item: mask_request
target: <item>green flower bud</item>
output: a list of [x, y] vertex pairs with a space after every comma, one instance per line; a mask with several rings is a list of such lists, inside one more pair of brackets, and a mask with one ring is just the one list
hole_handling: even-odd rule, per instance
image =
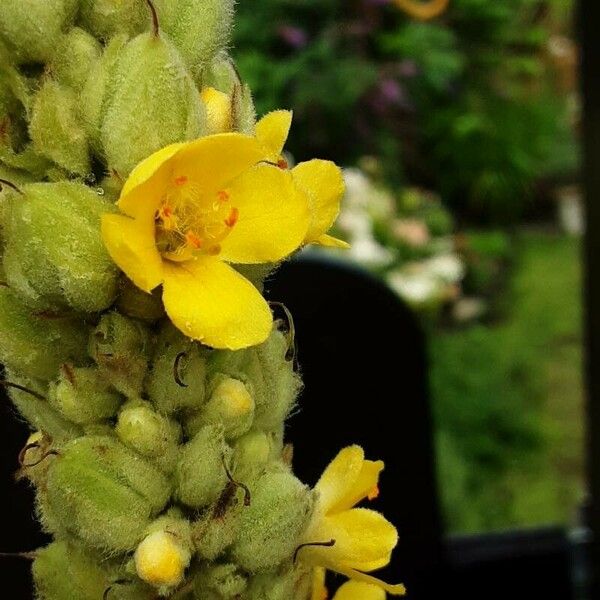
[[91, 68], [100, 57], [102, 50], [100, 43], [92, 36], [82, 29], [75, 27], [68, 32], [60, 41], [49, 67], [50, 72], [55, 80], [76, 90], [80, 90], [87, 79]]
[[194, 580], [194, 597], [200, 600], [234, 600], [243, 597], [247, 586], [247, 578], [237, 565], [233, 564], [216, 564], [205, 566], [197, 575]]
[[126, 445], [147, 457], [155, 460], [167, 472], [172, 470], [177, 458], [179, 442], [181, 437], [181, 428], [178, 423], [156, 412], [150, 403], [139, 400], [134, 400], [126, 403], [119, 413], [115, 431], [120, 440]]
[[41, 498], [42, 510], [44, 501], [48, 503], [50, 511], [60, 523], [60, 532], [68, 532], [77, 536], [90, 546], [109, 552], [133, 550], [142, 539], [151, 522], [151, 518], [164, 508], [170, 496], [171, 490], [168, 480], [148, 462], [126, 448], [114, 438], [86, 436], [75, 440], [64, 447], [49, 469], [45, 497]]
[[[118, 36], [110, 40], [102, 55], [90, 68], [89, 74], [83, 86], [80, 96], [80, 104], [79, 111], [90, 146], [97, 156], [103, 157], [103, 150], [101, 140], [101, 127], [106, 108], [107, 87], [120, 54], [127, 40], [126, 36]], [[119, 192], [123, 182], [116, 178], [120, 184]]]
[[123, 394], [130, 398], [138, 398], [141, 394], [143, 381], [147, 371], [150, 342], [149, 332], [141, 322], [129, 319], [115, 312], [111, 312], [102, 316], [99, 324], [90, 337], [89, 352], [100, 368], [101, 373], [111, 385]]
[[181, 450], [175, 473], [175, 495], [180, 502], [192, 508], [200, 508], [212, 503], [219, 497], [227, 482], [226, 462], [231, 452], [230, 448], [225, 444], [223, 436], [223, 428], [219, 426], [207, 426], [198, 432]]
[[37, 153], [32, 145], [28, 145], [20, 153], [15, 153], [12, 148], [0, 145], [0, 161], [7, 167], [28, 173], [32, 177], [37, 180], [44, 179], [48, 171], [52, 166], [51, 161]]
[[252, 503], [241, 513], [240, 531], [231, 551], [233, 559], [249, 572], [255, 572], [275, 568], [284, 561], [292, 558], [295, 549], [299, 543], [300, 536], [307, 525], [312, 512], [313, 500], [310, 490], [288, 471], [266, 473], [256, 482], [252, 490]]
[[208, 401], [204, 407], [188, 419], [186, 426], [189, 435], [194, 435], [204, 426], [210, 424], [223, 424], [225, 439], [234, 439], [246, 433], [252, 425], [255, 407], [254, 401], [247, 388], [241, 381], [224, 375], [217, 375], [212, 382]]
[[157, 4], [160, 20], [161, 28], [168, 33], [189, 68], [196, 77], [204, 67], [210, 63], [214, 56], [228, 44], [232, 24], [234, 4], [234, 0], [159, 0]]
[[148, 28], [149, 20], [148, 8], [143, 0], [81, 0], [79, 21], [82, 25], [100, 39], [107, 40], [116, 35], [124, 34], [128, 37], [141, 33]]
[[50, 404], [69, 420], [80, 425], [89, 425], [112, 417], [116, 414], [121, 402], [121, 396], [109, 388], [107, 384], [97, 368], [77, 368], [67, 363], [61, 366], [59, 379], [50, 386], [49, 397]]
[[170, 513], [156, 520], [149, 528], [146, 536], [136, 549], [134, 560], [137, 574], [142, 580], [158, 589], [161, 595], [166, 595], [183, 581], [185, 572], [190, 562], [192, 554], [191, 528], [189, 521], [185, 520], [178, 511], [170, 511]]
[[50, 159], [69, 172], [77, 175], [86, 176], [90, 174], [91, 168], [88, 147], [88, 142], [83, 124], [79, 116], [78, 97], [75, 91], [52, 80], [47, 79], [36, 94], [34, 101], [29, 129], [34, 148], [38, 153]]
[[312, 580], [312, 570], [299, 567], [294, 569], [288, 569], [282, 572], [278, 571], [256, 575], [250, 579], [247, 591], [244, 600], [288, 600], [291, 598], [307, 598], [311, 597]]
[[55, 319], [34, 315], [31, 310], [24, 306], [13, 292], [9, 288], [0, 287], [0, 347], [0, 362], [9, 368], [29, 377], [47, 381], [57, 376], [60, 365], [82, 356], [86, 344], [87, 330], [69, 319]]
[[237, 440], [234, 446], [233, 471], [237, 480], [242, 481], [248, 484], [264, 473], [269, 464], [281, 456], [282, 449], [280, 440], [272, 433], [267, 433], [260, 431], [251, 431]]
[[11, 389], [9, 395], [19, 412], [34, 428], [47, 434], [56, 442], [61, 443], [72, 439], [82, 434], [82, 429], [67, 419], [51, 406], [49, 402], [44, 399], [47, 389], [36, 381], [21, 376], [8, 369], [6, 374], [8, 381], [23, 386], [28, 390], [33, 391], [36, 395], [16, 389]]
[[120, 53], [112, 75], [108, 91], [106, 109], [101, 128], [101, 138], [108, 166], [124, 178], [142, 160], [158, 150], [174, 142], [179, 142], [196, 138], [202, 134], [204, 126], [204, 110], [198, 92], [181, 59], [174, 47], [163, 35], [144, 33], [128, 42]]
[[130, 317], [153, 323], [165, 316], [164, 308], [159, 289], [151, 294], [146, 293], [136, 286], [128, 278], [123, 277], [120, 282], [119, 294], [117, 300], [117, 307], [119, 311]]
[[5, 250], [4, 267], [9, 285], [32, 302], [55, 306], [66, 305], [81, 311], [98, 311], [110, 306], [116, 294], [118, 271], [107, 253], [100, 236], [100, 214], [112, 210], [112, 206], [85, 185], [67, 182], [53, 184], [45, 183], [23, 186], [23, 196], [12, 197], [10, 209], [10, 218], [6, 233], [8, 242]]
[[36, 597], [40, 600], [99, 600], [111, 583], [110, 573], [97, 561], [93, 555], [89, 555], [72, 543], [65, 541], [55, 541], [48, 546], [37, 551], [35, 560], [32, 568], [36, 591]]
[[29, 0], [25, 2], [21, 0], [3, 0], [0, 15], [0, 37], [11, 51], [15, 59], [20, 63], [37, 62], [47, 62], [53, 55], [59, 42], [62, 33], [73, 23], [78, 7], [78, 0]]
[[163, 326], [159, 337], [152, 362], [151, 371], [148, 376], [145, 387], [148, 397], [160, 412], [167, 414], [172, 414], [182, 410], [190, 410], [199, 408], [205, 402], [206, 361], [207, 351], [181, 334], [172, 324], [168, 323]]

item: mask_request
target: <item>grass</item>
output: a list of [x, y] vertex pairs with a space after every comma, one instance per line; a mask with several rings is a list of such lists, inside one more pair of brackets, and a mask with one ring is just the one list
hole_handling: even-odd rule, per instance
[[503, 315], [497, 322], [453, 331], [438, 331], [431, 338], [432, 388], [438, 428], [439, 481], [448, 531], [471, 532], [572, 521], [583, 493], [583, 410], [580, 243], [573, 238], [537, 232], [525, 232], [516, 237], [516, 259], [507, 289], [498, 300]]

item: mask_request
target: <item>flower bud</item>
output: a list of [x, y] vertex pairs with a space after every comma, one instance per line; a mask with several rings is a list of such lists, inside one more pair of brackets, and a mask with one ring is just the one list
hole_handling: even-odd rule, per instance
[[68, 532], [77, 536], [90, 546], [109, 552], [128, 551], [136, 547], [150, 524], [153, 516], [163, 509], [171, 493], [169, 482], [156, 468], [113, 438], [86, 436], [75, 440], [64, 447], [49, 469], [45, 496], [40, 497], [42, 512], [46, 501], [51, 514], [58, 520], [61, 534]]
[[89, 352], [100, 368], [100, 372], [112, 386], [129, 398], [138, 398], [141, 394], [143, 381], [147, 371], [150, 342], [149, 332], [141, 322], [129, 319], [115, 312], [103, 314], [99, 324], [90, 337], [89, 346]]
[[196, 597], [206, 600], [233, 600], [244, 597], [244, 593], [247, 586], [247, 577], [237, 565], [229, 563], [225, 564], [220, 564], [206, 565], [197, 575], [194, 581], [194, 588]]
[[206, 351], [181, 334], [172, 324], [168, 323], [163, 326], [158, 339], [150, 371], [146, 381], [146, 392], [149, 398], [160, 412], [167, 414], [172, 414], [181, 410], [188, 410], [197, 409], [204, 403], [206, 394], [205, 386], [206, 374]]
[[270, 573], [258, 574], [250, 579], [244, 600], [288, 600], [291, 598], [307, 598], [311, 597], [312, 585], [312, 570], [303, 569], [301, 566], [289, 569], [283, 572], [279, 571]]
[[222, 375], [217, 375], [211, 384], [212, 389], [208, 401], [202, 409], [196, 413], [187, 421], [186, 428], [189, 434], [193, 435], [205, 425], [212, 424], [223, 424], [225, 439], [235, 439], [249, 430], [253, 421], [255, 406], [254, 401], [247, 388], [241, 381]]
[[134, 400], [126, 403], [119, 413], [115, 431], [120, 440], [126, 445], [144, 456], [153, 459], [167, 472], [173, 469], [177, 457], [179, 441], [181, 436], [181, 428], [178, 423], [156, 412], [150, 403], [140, 400]]
[[76, 90], [80, 90], [87, 79], [91, 68], [101, 56], [102, 49], [100, 43], [92, 36], [83, 29], [76, 27], [68, 32], [61, 40], [49, 66], [49, 70], [55, 80]]
[[232, 113], [232, 98], [227, 94], [211, 87], [205, 87], [201, 93], [201, 98], [204, 103], [206, 110], [206, 129], [207, 134], [212, 134], [223, 133], [231, 131], [233, 126]]
[[201, 558], [208, 561], [213, 561], [225, 553], [235, 540], [238, 533], [241, 513], [246, 508], [241, 498], [241, 494], [233, 484], [225, 488], [213, 506], [206, 509], [200, 517], [194, 524], [192, 533], [196, 554]]
[[150, 16], [145, 2], [141, 0], [81, 0], [79, 22], [97, 37], [103, 40], [108, 40], [117, 35], [124, 34], [128, 37], [141, 33], [149, 27]]
[[307, 525], [312, 511], [313, 499], [310, 490], [288, 471], [266, 473], [256, 482], [252, 490], [252, 503], [241, 513], [240, 531], [231, 551], [233, 559], [247, 570], [251, 572], [273, 569], [284, 561], [292, 558], [295, 549], [299, 543], [300, 536]]
[[74, 20], [78, 6], [78, 0], [31, 0], [27, 2], [20, 0], [3, 0], [0, 15], [0, 37], [11, 51], [15, 59], [21, 63], [36, 62], [46, 62], [52, 57], [62, 34]]
[[263, 474], [269, 464], [277, 458], [281, 453], [281, 443], [274, 434], [260, 431], [251, 431], [237, 440], [234, 446], [233, 470], [235, 478], [248, 484]]
[[4, 257], [4, 266], [8, 283], [26, 299], [48, 306], [69, 306], [77, 310], [89, 312], [98, 311], [108, 307], [116, 296], [118, 271], [109, 256], [102, 242], [100, 232], [100, 215], [113, 209], [110, 205], [85, 185], [68, 182], [31, 184], [23, 187], [23, 196], [13, 197], [10, 208], [10, 218], [6, 230], [7, 244]]
[[204, 66], [208, 64], [219, 51], [227, 46], [233, 18], [234, 0], [158, 0], [157, 7], [159, 12], [161, 28], [170, 36], [186, 64], [196, 78]]
[[83, 124], [79, 116], [78, 97], [75, 91], [51, 79], [47, 79], [36, 94], [34, 100], [29, 129], [35, 151], [51, 160], [70, 173], [86, 177], [91, 171], [87, 139]]
[[175, 473], [175, 495], [180, 502], [192, 508], [200, 508], [213, 502], [219, 497], [227, 482], [226, 462], [231, 451], [224, 442], [222, 426], [212, 425], [200, 430], [181, 450]]
[[120, 53], [114, 68], [107, 92], [105, 112], [101, 128], [101, 139], [108, 166], [124, 178], [142, 160], [158, 150], [174, 142], [181, 142], [199, 137], [204, 132], [205, 120], [204, 108], [194, 84], [175, 48], [164, 36], [151, 33], [142, 34], [127, 43]]
[[3, 333], [0, 337], [0, 362], [9, 368], [31, 378], [48, 381], [56, 376], [61, 365], [81, 356], [84, 350], [88, 333], [86, 329], [69, 319], [49, 319], [42, 316], [35, 316], [32, 310], [23, 305], [11, 289], [0, 287], [0, 329]]
[[156, 520], [149, 528], [146, 536], [137, 548], [134, 557], [136, 572], [143, 581], [159, 589], [160, 593], [166, 595], [173, 588], [179, 585], [184, 579], [185, 571], [189, 565], [192, 553], [191, 531], [189, 522], [182, 517], [177, 511], [171, 511], [170, 513]]
[[158, 291], [151, 294], [146, 293], [136, 286], [128, 278], [124, 277], [120, 280], [119, 293], [117, 300], [117, 307], [120, 312], [130, 317], [153, 323], [157, 321], [165, 315], [164, 308], [160, 294]]
[[97, 368], [77, 368], [67, 363], [61, 366], [59, 379], [50, 386], [49, 397], [50, 404], [56, 408], [61, 414], [71, 421], [80, 425], [87, 425], [102, 421], [115, 415], [121, 403], [121, 397], [115, 391], [111, 390]]

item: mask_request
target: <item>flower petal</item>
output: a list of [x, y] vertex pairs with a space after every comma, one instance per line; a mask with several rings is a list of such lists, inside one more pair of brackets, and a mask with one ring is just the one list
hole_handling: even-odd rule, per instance
[[329, 513], [332, 507], [342, 502], [352, 490], [354, 485], [362, 470], [364, 459], [364, 451], [360, 446], [354, 445], [342, 449], [326, 468], [314, 489], [319, 493], [319, 505], [320, 511], [325, 514]]
[[338, 589], [337, 593], [334, 595], [333, 600], [386, 600], [386, 592], [378, 586], [362, 582], [354, 581], [348, 581]]
[[312, 591], [311, 596], [311, 600], [327, 600], [328, 596], [328, 592], [327, 588], [325, 584], [326, 576], [326, 570], [323, 568], [317, 567], [313, 570]]
[[198, 259], [180, 263], [164, 262], [163, 302], [167, 313], [173, 323], [185, 334], [210, 346], [217, 348], [240, 349], [263, 342], [272, 330], [272, 315], [267, 303], [255, 287], [234, 269], [215, 257], [203, 257]]
[[284, 110], [279, 110], [268, 113], [256, 124], [256, 137], [260, 144], [268, 151], [270, 160], [277, 161], [282, 152], [291, 127], [293, 112]]
[[292, 171], [295, 183], [308, 196], [312, 214], [312, 222], [305, 241], [309, 243], [316, 241], [331, 228], [339, 213], [341, 200], [344, 194], [345, 186], [341, 169], [332, 162], [323, 160], [312, 160], [297, 165]]
[[344, 497], [329, 509], [331, 513], [347, 510], [353, 507], [364, 499], [372, 495], [376, 496], [378, 493], [378, 486], [379, 476], [384, 467], [383, 461], [374, 461], [364, 460], [362, 466], [360, 473]]
[[237, 178], [227, 190], [230, 204], [237, 210], [238, 219], [225, 240], [221, 244], [222, 250], [220, 255], [223, 260], [244, 264], [253, 264], [279, 261], [295, 250], [301, 245], [309, 226], [310, 216], [305, 197], [298, 192], [288, 171], [269, 165], [262, 164], [250, 169]]
[[210, 193], [226, 187], [232, 180], [251, 167], [265, 159], [265, 151], [254, 137], [236, 133], [222, 133], [204, 137], [188, 143], [178, 152], [173, 161], [174, 165], [173, 175], [174, 179], [186, 178], [195, 184], [198, 190]]
[[102, 238], [111, 257], [123, 272], [142, 290], [149, 292], [161, 283], [163, 275], [162, 259], [156, 248], [153, 223], [148, 224], [123, 215], [106, 214], [102, 216], [101, 228]]
[[311, 243], [318, 245], [331, 248], [348, 249], [352, 246], [349, 243], [345, 241], [326, 234], [319, 237]]
[[312, 556], [309, 562], [327, 567], [332, 565], [371, 570], [382, 567], [389, 563], [392, 551], [398, 540], [398, 535], [395, 527], [380, 513], [367, 509], [359, 508], [341, 512], [318, 520], [311, 525], [305, 537], [310, 537], [309, 541], [334, 539], [335, 543], [332, 547], [310, 546], [304, 549], [304, 557]]
[[336, 568], [335, 571], [346, 576], [355, 581], [361, 582], [378, 587], [393, 596], [402, 596], [406, 595], [406, 587], [402, 584], [389, 584], [377, 578], [350, 568], [345, 568]]

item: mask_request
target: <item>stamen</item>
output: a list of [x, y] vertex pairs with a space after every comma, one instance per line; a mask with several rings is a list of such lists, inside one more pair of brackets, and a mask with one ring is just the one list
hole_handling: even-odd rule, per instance
[[312, 546], [321, 547], [333, 547], [336, 542], [335, 538], [330, 540], [325, 542], [312, 542], [300, 544], [296, 549], [293, 556], [293, 562], [295, 563], [297, 559], [299, 553], [303, 548]]
[[369, 492], [367, 497], [369, 501], [371, 501], [379, 497], [380, 493], [380, 489], [377, 485]]
[[227, 191], [223, 190], [220, 190], [217, 194], [218, 199], [220, 203], [224, 203], [226, 202], [230, 199], [230, 195]]
[[188, 245], [197, 250], [201, 248], [204, 242], [191, 230], [187, 232], [185, 237], [187, 245]]
[[287, 170], [289, 167], [289, 165], [287, 161], [282, 157], [277, 161], [277, 165], [279, 168], [283, 170]]
[[230, 228], [233, 228], [238, 221], [239, 217], [239, 209], [238, 209], [234, 207], [231, 210], [228, 217], [224, 221], [226, 226]]
[[185, 185], [188, 181], [188, 177], [186, 176], [180, 176], [176, 178], [174, 182], [176, 186], [181, 186]]

